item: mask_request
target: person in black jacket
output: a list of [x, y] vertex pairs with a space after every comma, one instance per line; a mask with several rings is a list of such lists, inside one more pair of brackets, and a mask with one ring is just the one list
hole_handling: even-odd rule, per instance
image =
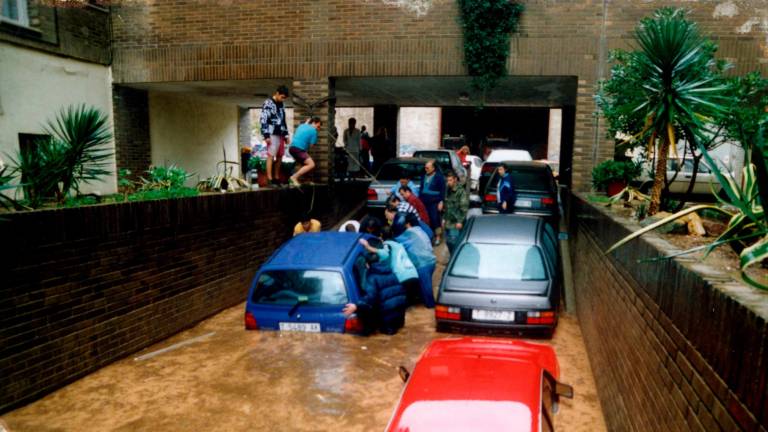
[[[393, 335], [404, 325], [407, 302], [406, 291], [386, 262], [379, 262], [376, 254], [370, 254], [366, 256], [368, 268], [365, 280], [365, 293], [358, 302], [346, 304], [342, 312], [348, 316], [357, 313], [365, 328], [364, 335], [376, 330], [384, 334]], [[381, 242], [370, 241], [373, 247], [381, 247]]]

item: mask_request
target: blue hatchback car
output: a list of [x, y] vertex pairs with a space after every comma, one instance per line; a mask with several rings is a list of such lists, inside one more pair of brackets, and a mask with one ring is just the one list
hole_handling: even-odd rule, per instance
[[361, 298], [366, 266], [365, 251], [357, 240], [371, 237], [366, 234], [328, 231], [317, 233], [305, 233], [292, 238], [273, 253], [256, 274], [249, 291], [245, 314], [245, 328], [251, 330], [257, 329], [314, 332], [360, 333], [363, 329], [360, 320], [354, 315], [347, 317], [341, 312], [345, 304], [357, 302]]

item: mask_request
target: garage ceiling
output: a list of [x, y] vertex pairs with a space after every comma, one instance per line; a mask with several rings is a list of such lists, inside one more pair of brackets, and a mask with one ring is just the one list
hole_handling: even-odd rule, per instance
[[[480, 104], [480, 97], [472, 91], [469, 77], [381, 77], [345, 78], [335, 79], [337, 107], [368, 107], [376, 105], [393, 105], [413, 107], [464, 106], [472, 107]], [[485, 106], [556, 107], [575, 105], [577, 82], [576, 77], [551, 76], [513, 76], [502, 79], [494, 90], [486, 94]], [[201, 81], [132, 84], [131, 87], [147, 90], [184, 94], [217, 102], [237, 105], [243, 107], [259, 107], [265, 98], [272, 94], [279, 85], [291, 85], [292, 79], [264, 79], [256, 80]], [[292, 106], [290, 97], [286, 106]]]

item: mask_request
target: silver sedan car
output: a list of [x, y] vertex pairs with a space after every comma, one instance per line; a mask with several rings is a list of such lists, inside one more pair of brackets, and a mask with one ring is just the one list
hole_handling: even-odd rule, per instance
[[557, 325], [561, 294], [562, 279], [561, 264], [557, 236], [551, 226], [541, 218], [515, 215], [485, 215], [472, 217], [465, 226], [462, 237], [445, 271], [439, 288], [435, 312], [438, 331], [479, 329], [491, 332], [514, 333], [535, 333], [551, 336]]

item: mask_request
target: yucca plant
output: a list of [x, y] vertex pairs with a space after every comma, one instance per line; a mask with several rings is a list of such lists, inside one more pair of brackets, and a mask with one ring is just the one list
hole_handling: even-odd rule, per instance
[[[706, 258], [715, 248], [729, 243], [739, 255], [742, 278], [748, 283], [758, 288], [768, 290], [768, 285], [764, 282], [756, 281], [749, 277], [745, 271], [749, 267], [768, 258], [768, 227], [764, 208], [757, 201], [758, 189], [754, 165], [750, 163], [748, 156], [747, 165], [743, 168], [742, 181], [740, 185], [730, 176], [721, 183], [729, 198], [725, 203], [730, 205], [726, 207], [710, 204], [696, 205], [667, 217], [643, 228], [622, 239], [607, 250], [606, 254], [611, 252], [640, 236], [690, 213], [707, 209], [724, 214], [730, 219], [727, 228], [715, 241], [708, 245], [694, 248], [663, 258], [670, 258], [699, 251], [705, 250], [702, 260]], [[705, 152], [705, 157], [710, 156]]]
[[99, 109], [82, 105], [63, 108], [54, 119], [47, 122], [43, 129], [50, 136], [36, 140], [31, 151], [18, 151], [16, 159], [12, 159], [13, 168], [11, 174], [22, 178], [20, 186], [24, 189], [27, 202], [34, 208], [40, 207], [46, 199], [54, 199], [58, 202], [63, 202], [73, 191], [79, 195], [81, 183], [96, 180], [111, 173], [107, 168], [110, 164], [112, 153], [107, 145], [112, 138], [106, 116]]
[[113, 138], [107, 116], [98, 109], [83, 104], [78, 106], [73, 105], [61, 110], [54, 120], [48, 122], [45, 128], [46, 132], [52, 136], [51, 143], [56, 154], [56, 162], [52, 167], [61, 186], [60, 192], [61, 198], [69, 195], [70, 191], [74, 191], [79, 195], [81, 183], [97, 180], [110, 174], [109, 168], [113, 154], [111, 150], [107, 145]]
[[701, 35], [696, 24], [687, 20], [682, 9], [663, 8], [656, 11], [652, 16], [641, 21], [635, 32], [635, 38], [639, 49], [631, 52], [616, 51], [611, 58], [616, 62], [612, 69], [612, 78], [604, 83], [597, 101], [608, 121], [612, 133], [622, 132], [647, 143], [650, 154], [659, 140], [649, 214], [658, 212], [665, 179], [668, 154], [676, 151], [677, 136], [683, 131], [702, 138], [706, 133], [706, 124], [726, 110], [728, 99], [726, 95], [727, 86], [723, 84], [720, 74], [726, 65], [713, 59], [717, 46]]
[[9, 174], [9, 167], [5, 165], [3, 161], [0, 158], [0, 207], [1, 207], [7, 210], [12, 209], [19, 209], [23, 207], [11, 196], [5, 194], [7, 193], [13, 195], [11, 191], [15, 192], [18, 186], [11, 183], [13, 180], [13, 176]]

